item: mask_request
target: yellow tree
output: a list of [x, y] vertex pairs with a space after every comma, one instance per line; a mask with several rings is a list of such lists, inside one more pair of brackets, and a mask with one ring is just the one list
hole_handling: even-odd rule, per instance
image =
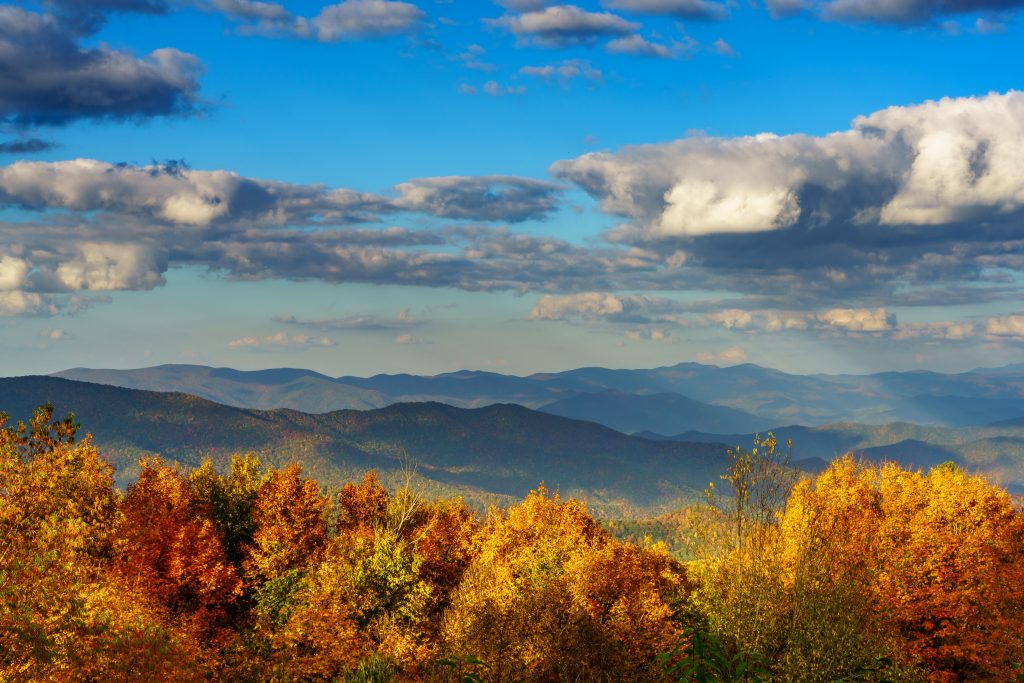
[[202, 672], [195, 642], [164, 624], [158, 610], [153, 609], [146, 596], [108, 571], [118, 512], [111, 467], [101, 459], [88, 436], [76, 443], [73, 419], [52, 422], [52, 407], [47, 406], [37, 412], [30, 426], [6, 427], [6, 416], [0, 416], [0, 655], [0, 680], [131, 681], [141, 677], [152, 681], [201, 680]]
[[833, 589], [846, 585], [848, 594], [861, 596], [840, 613], [847, 619], [855, 613], [861, 626], [861, 646], [892, 650], [894, 641], [909, 661], [919, 663], [932, 681], [1009, 680], [1015, 675], [1010, 665], [1024, 658], [1024, 621], [1019, 617], [1024, 603], [1024, 519], [1006, 492], [979, 477], [970, 476], [953, 465], [942, 465], [926, 473], [907, 471], [892, 463], [881, 466], [858, 463], [848, 456], [836, 462], [813, 482], [796, 487], [784, 520], [788, 563], [795, 581]]
[[683, 568], [662, 552], [624, 546], [610, 537], [576, 500], [563, 501], [542, 487], [503, 515], [494, 510], [484, 530], [480, 552], [466, 572], [454, 596], [443, 625], [442, 646], [452, 656], [478, 656], [491, 667], [487, 675], [497, 681], [563, 679], [657, 680], [661, 674], [651, 666], [656, 653], [669, 648], [679, 632], [672, 618], [674, 605], [686, 595]]

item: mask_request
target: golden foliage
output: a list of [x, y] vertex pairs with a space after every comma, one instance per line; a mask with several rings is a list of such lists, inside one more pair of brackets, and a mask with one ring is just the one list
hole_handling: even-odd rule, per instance
[[540, 488], [506, 511], [492, 509], [483, 523], [461, 500], [426, 501], [412, 491], [412, 475], [392, 494], [372, 475], [343, 487], [334, 504], [294, 465], [264, 473], [254, 455], [236, 455], [227, 474], [206, 463], [189, 474], [152, 457], [141, 462], [138, 479], [122, 495], [113, 486], [112, 471], [86, 437], [78, 441], [73, 418], [57, 421], [46, 406], [26, 425], [9, 426], [0, 417], [0, 681], [269, 681], [402, 680], [602, 680], [660, 681], [697, 672], [711, 680], [858, 681], [1013, 681], [1024, 652], [1024, 516], [1006, 492], [949, 464], [923, 473], [841, 457], [819, 475], [796, 482], [772, 435], [731, 453], [725, 482], [734, 495], [711, 497], [714, 504], [659, 520], [704, 543], [699, 559], [683, 566], [660, 544], [619, 542], [602, 528], [583, 503]]

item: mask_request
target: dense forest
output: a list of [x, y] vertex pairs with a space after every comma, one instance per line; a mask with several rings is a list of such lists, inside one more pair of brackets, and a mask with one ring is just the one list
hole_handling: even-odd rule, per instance
[[[57, 420], [46, 406], [27, 424], [0, 423], [0, 681], [416, 681], [1014, 681], [1024, 658], [1024, 513], [1006, 491], [949, 463], [920, 472], [843, 456], [814, 477], [789, 468], [786, 449], [771, 436], [727, 453], [727, 474], [708, 490], [708, 502], [653, 521], [601, 524], [581, 502], [540, 487], [514, 505], [480, 514], [458, 499], [432, 500], [418, 494], [414, 472], [396, 490], [386, 490], [372, 473], [328, 495], [296, 465], [264, 468], [255, 456], [238, 454], [223, 472], [208, 463], [189, 470], [151, 457], [140, 462], [137, 479], [123, 491], [114, 486], [113, 468], [70, 418]], [[674, 549], [650, 537], [672, 535]]]

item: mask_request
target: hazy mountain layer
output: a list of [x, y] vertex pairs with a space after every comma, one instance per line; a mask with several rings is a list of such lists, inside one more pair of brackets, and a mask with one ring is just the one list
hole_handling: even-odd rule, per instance
[[[472, 370], [424, 377], [404, 374], [333, 378], [307, 370], [281, 369], [250, 372], [200, 366], [168, 365], [136, 370], [69, 369], [56, 375], [67, 378], [155, 391], [181, 391], [242, 408], [289, 408], [319, 414], [335, 410], [377, 408], [401, 402], [434, 401], [462, 407], [475, 407], [498, 403], [516, 403], [533, 408], [545, 407], [627, 431], [677, 433], [692, 429], [729, 433], [755, 430], [759, 424], [801, 424], [814, 426], [845, 421], [873, 424], [901, 421], [950, 427], [982, 425], [1024, 416], [1024, 368], [1017, 366], [953, 374], [926, 372], [889, 372], [870, 375], [794, 375], [749, 364], [724, 368], [683, 362], [674, 366], [639, 370], [590, 368], [520, 377]], [[584, 398], [585, 394], [616, 395], [613, 408], [609, 398]], [[733, 414], [715, 408], [735, 409]]]

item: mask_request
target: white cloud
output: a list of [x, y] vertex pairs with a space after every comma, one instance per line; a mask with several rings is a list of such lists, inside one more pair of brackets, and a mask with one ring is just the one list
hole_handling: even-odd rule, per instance
[[1024, 340], [1024, 315], [1008, 315], [1006, 316], [989, 318], [986, 322], [985, 331], [990, 338], [999, 339]]
[[0, 317], [31, 316], [50, 316], [57, 315], [60, 311], [60, 307], [49, 297], [37, 293], [15, 290], [11, 291], [0, 291]]
[[163, 273], [167, 266], [165, 260], [160, 258], [153, 247], [137, 244], [83, 243], [78, 246], [76, 256], [62, 263], [57, 267], [55, 275], [62, 287], [68, 290], [86, 290], [99, 291], [151, 289], [164, 283]]
[[344, 2], [327, 6], [309, 22], [313, 29], [318, 40], [325, 42], [332, 42], [367, 37], [378, 37], [401, 34], [408, 31], [425, 18], [425, 13], [413, 4], [383, 0], [345, 0]]
[[734, 309], [727, 309], [710, 315], [709, 319], [720, 324], [725, 327], [731, 329], [746, 329], [752, 327], [755, 323], [753, 314], [749, 311]]
[[622, 299], [612, 294], [596, 292], [590, 292], [563, 296], [551, 295], [542, 296], [532, 310], [529, 316], [530, 320], [558, 320], [576, 316], [593, 317], [603, 317], [620, 313], [625, 309]]
[[301, 334], [295, 335], [289, 335], [283, 332], [267, 336], [251, 336], [234, 339], [227, 344], [230, 349], [257, 350], [276, 350], [310, 348], [335, 346], [337, 342], [325, 336], [313, 336]]
[[873, 310], [848, 308], [836, 308], [817, 314], [817, 319], [827, 327], [852, 332], [884, 332], [892, 330], [896, 326], [895, 316], [891, 315], [883, 308]]
[[748, 357], [744, 349], [738, 346], [734, 346], [715, 352], [702, 352], [697, 354], [697, 360], [703, 363], [719, 365], [734, 365], [744, 363]]
[[601, 37], [626, 35], [635, 32], [640, 25], [608, 12], [591, 12], [572, 5], [557, 5], [529, 11], [516, 15], [508, 15], [488, 21], [493, 25], [500, 27], [523, 39], [528, 39], [540, 45], [553, 46], [589, 42]]
[[24, 259], [8, 255], [0, 256], [0, 291], [18, 290], [24, 287], [30, 268], [30, 264]]

